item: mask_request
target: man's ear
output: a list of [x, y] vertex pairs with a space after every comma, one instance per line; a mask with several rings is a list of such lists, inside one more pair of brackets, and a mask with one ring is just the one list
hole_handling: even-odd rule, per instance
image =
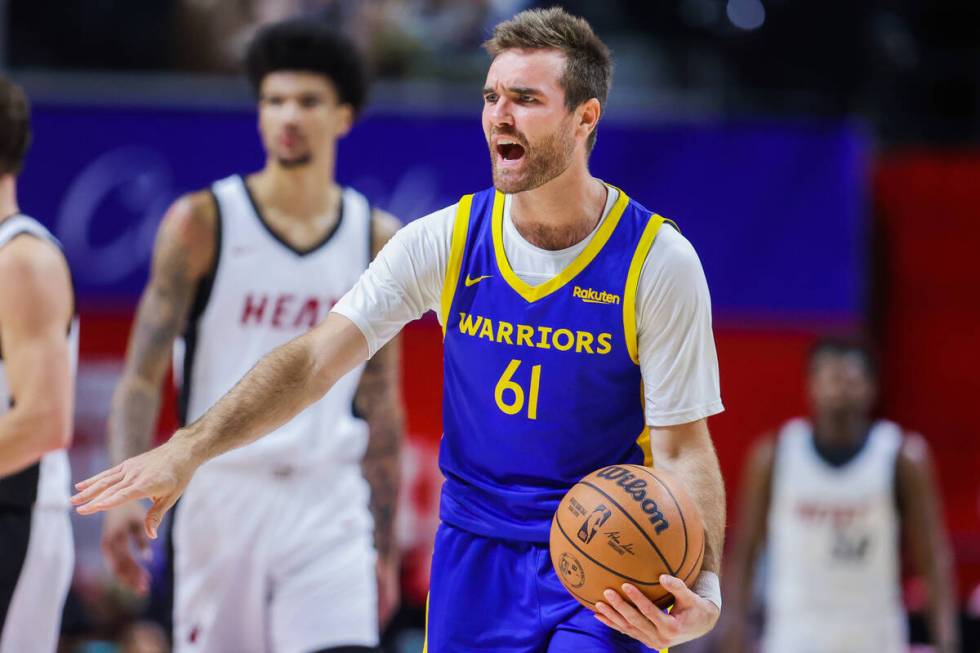
[[344, 103], [339, 105], [337, 109], [338, 113], [338, 125], [336, 134], [338, 138], [346, 136], [352, 128], [355, 120], [355, 113], [353, 107], [349, 104]]
[[586, 138], [594, 131], [601, 116], [602, 110], [600, 103], [597, 98], [592, 98], [581, 104], [576, 111], [577, 117], [577, 130], [580, 130], [580, 135]]

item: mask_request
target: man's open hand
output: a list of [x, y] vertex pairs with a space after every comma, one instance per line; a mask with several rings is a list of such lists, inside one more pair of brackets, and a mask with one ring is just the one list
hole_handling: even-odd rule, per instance
[[631, 637], [654, 649], [660, 650], [698, 638], [711, 630], [720, 616], [720, 610], [715, 604], [695, 594], [680, 580], [672, 576], [661, 575], [660, 584], [674, 595], [675, 601], [670, 614], [665, 613], [631, 584], [622, 584], [622, 592], [626, 598], [610, 588], [604, 591], [607, 603], [597, 602], [595, 606], [597, 611], [596, 618], [611, 628]]
[[116, 507], [140, 499], [150, 499], [152, 504], [144, 519], [144, 529], [148, 537], [156, 539], [157, 529], [164, 515], [175, 503], [184, 490], [198, 465], [185, 446], [172, 439], [166, 443], [76, 484], [77, 493], [71, 499], [79, 514], [86, 515]]

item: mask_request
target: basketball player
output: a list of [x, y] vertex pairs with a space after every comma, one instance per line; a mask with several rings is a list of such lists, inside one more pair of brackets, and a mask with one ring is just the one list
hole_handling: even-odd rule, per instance
[[69, 588], [74, 562], [73, 541], [68, 508], [70, 473], [66, 449], [71, 441], [77, 336], [73, 289], [68, 265], [57, 242], [43, 226], [18, 210], [16, 183], [31, 137], [28, 101], [20, 88], [0, 75], [0, 629], [0, 653], [53, 652], [57, 646], [63, 605]]
[[[500, 653], [634, 651], [680, 643], [710, 631], [720, 613], [719, 569], [724, 523], [724, 490], [705, 418], [721, 410], [708, 290], [697, 254], [681, 234], [618, 189], [591, 176], [587, 165], [610, 84], [611, 57], [588, 23], [557, 9], [525, 11], [498, 26], [486, 46], [492, 58], [483, 93], [483, 122], [495, 188], [475, 193], [400, 230], [360, 280], [319, 327], [271, 353], [201, 419], [178, 432], [167, 444], [79, 484], [78, 509], [85, 514], [144, 496], [155, 499], [145, 525], [151, 535], [203, 461], [262, 436], [319, 397], [347, 372], [375, 354], [407, 322], [432, 309], [445, 329], [444, 432], [439, 460], [445, 479], [431, 575], [427, 648], [434, 653], [493, 651]], [[547, 545], [551, 517], [563, 493], [585, 474], [610, 463], [650, 463], [650, 457], [682, 479], [700, 507], [708, 533], [704, 570], [691, 591], [676, 577], [660, 577], [677, 599], [673, 613], [665, 615], [631, 586], [610, 588], [596, 618], [565, 591], [550, 565]]]
[[732, 596], [726, 620], [726, 651], [745, 650], [744, 623], [757, 555], [765, 542], [769, 551], [763, 650], [768, 653], [850, 653], [856, 651], [903, 653], [908, 649], [900, 581], [900, 541], [904, 535], [916, 564], [926, 577], [930, 592], [930, 621], [938, 653], [958, 652], [950, 555], [928, 449], [922, 436], [904, 433], [894, 422], [870, 419], [876, 391], [873, 363], [866, 349], [848, 341], [828, 339], [817, 343], [810, 354], [808, 384], [812, 417], [788, 421], [774, 438], [767, 438], [753, 450], [745, 470], [728, 580]]
[[[176, 339], [174, 366], [180, 381], [180, 418], [185, 424], [196, 420], [266, 353], [316, 325], [366, 268], [373, 255], [398, 227], [395, 218], [376, 209], [357, 191], [339, 186], [334, 179], [337, 141], [348, 132], [366, 97], [366, 78], [355, 48], [345, 39], [312, 21], [290, 21], [266, 27], [249, 46], [246, 65], [258, 99], [259, 129], [267, 155], [265, 167], [254, 175], [226, 177], [206, 189], [178, 199], [165, 215], [157, 237], [150, 280], [139, 305], [123, 376], [113, 398], [109, 424], [110, 456], [117, 462], [149, 448], [160, 405], [160, 387]], [[175, 562], [174, 643], [177, 651], [268, 651], [278, 653], [373, 650], [378, 644], [380, 590], [382, 620], [393, 610], [397, 583], [393, 522], [398, 483], [402, 419], [398, 386], [399, 356], [394, 341], [366, 365], [351, 366], [328, 394], [263, 440], [203, 465], [175, 514], [173, 533]], [[121, 580], [143, 593], [149, 577], [134, 557], [131, 544], [142, 547], [143, 510], [132, 504], [108, 513], [102, 543], [109, 564]], [[281, 402], [281, 390], [275, 389], [266, 398]], [[377, 559], [372, 544], [372, 515]]]

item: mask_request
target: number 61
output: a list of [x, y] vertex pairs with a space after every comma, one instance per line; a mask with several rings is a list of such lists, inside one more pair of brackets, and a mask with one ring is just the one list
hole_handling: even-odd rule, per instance
[[[524, 408], [525, 398], [524, 388], [512, 379], [517, 370], [521, 364], [520, 360], [514, 359], [508, 365], [495, 387], [495, 400], [497, 405], [505, 414], [512, 415], [519, 413]], [[532, 366], [530, 386], [528, 396], [528, 418], [534, 421], [537, 417], [537, 408], [540, 380], [541, 364]], [[510, 391], [514, 396], [513, 401], [508, 403], [504, 397], [505, 391]]]

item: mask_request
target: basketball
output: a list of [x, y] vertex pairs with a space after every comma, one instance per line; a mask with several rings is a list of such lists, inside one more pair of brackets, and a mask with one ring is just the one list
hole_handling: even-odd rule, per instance
[[704, 528], [702, 519], [694, 503], [678, 481], [665, 472], [638, 465], [623, 464], [605, 467], [584, 477], [565, 494], [553, 518], [550, 535], [550, 552], [553, 565], [564, 587], [581, 603], [592, 610], [596, 601], [604, 600], [602, 593], [608, 588], [621, 592], [622, 583], [630, 582], [660, 608], [670, 607], [674, 596], [660, 586], [659, 577], [665, 573], [677, 577], [690, 586], [698, 577], [704, 555]]

